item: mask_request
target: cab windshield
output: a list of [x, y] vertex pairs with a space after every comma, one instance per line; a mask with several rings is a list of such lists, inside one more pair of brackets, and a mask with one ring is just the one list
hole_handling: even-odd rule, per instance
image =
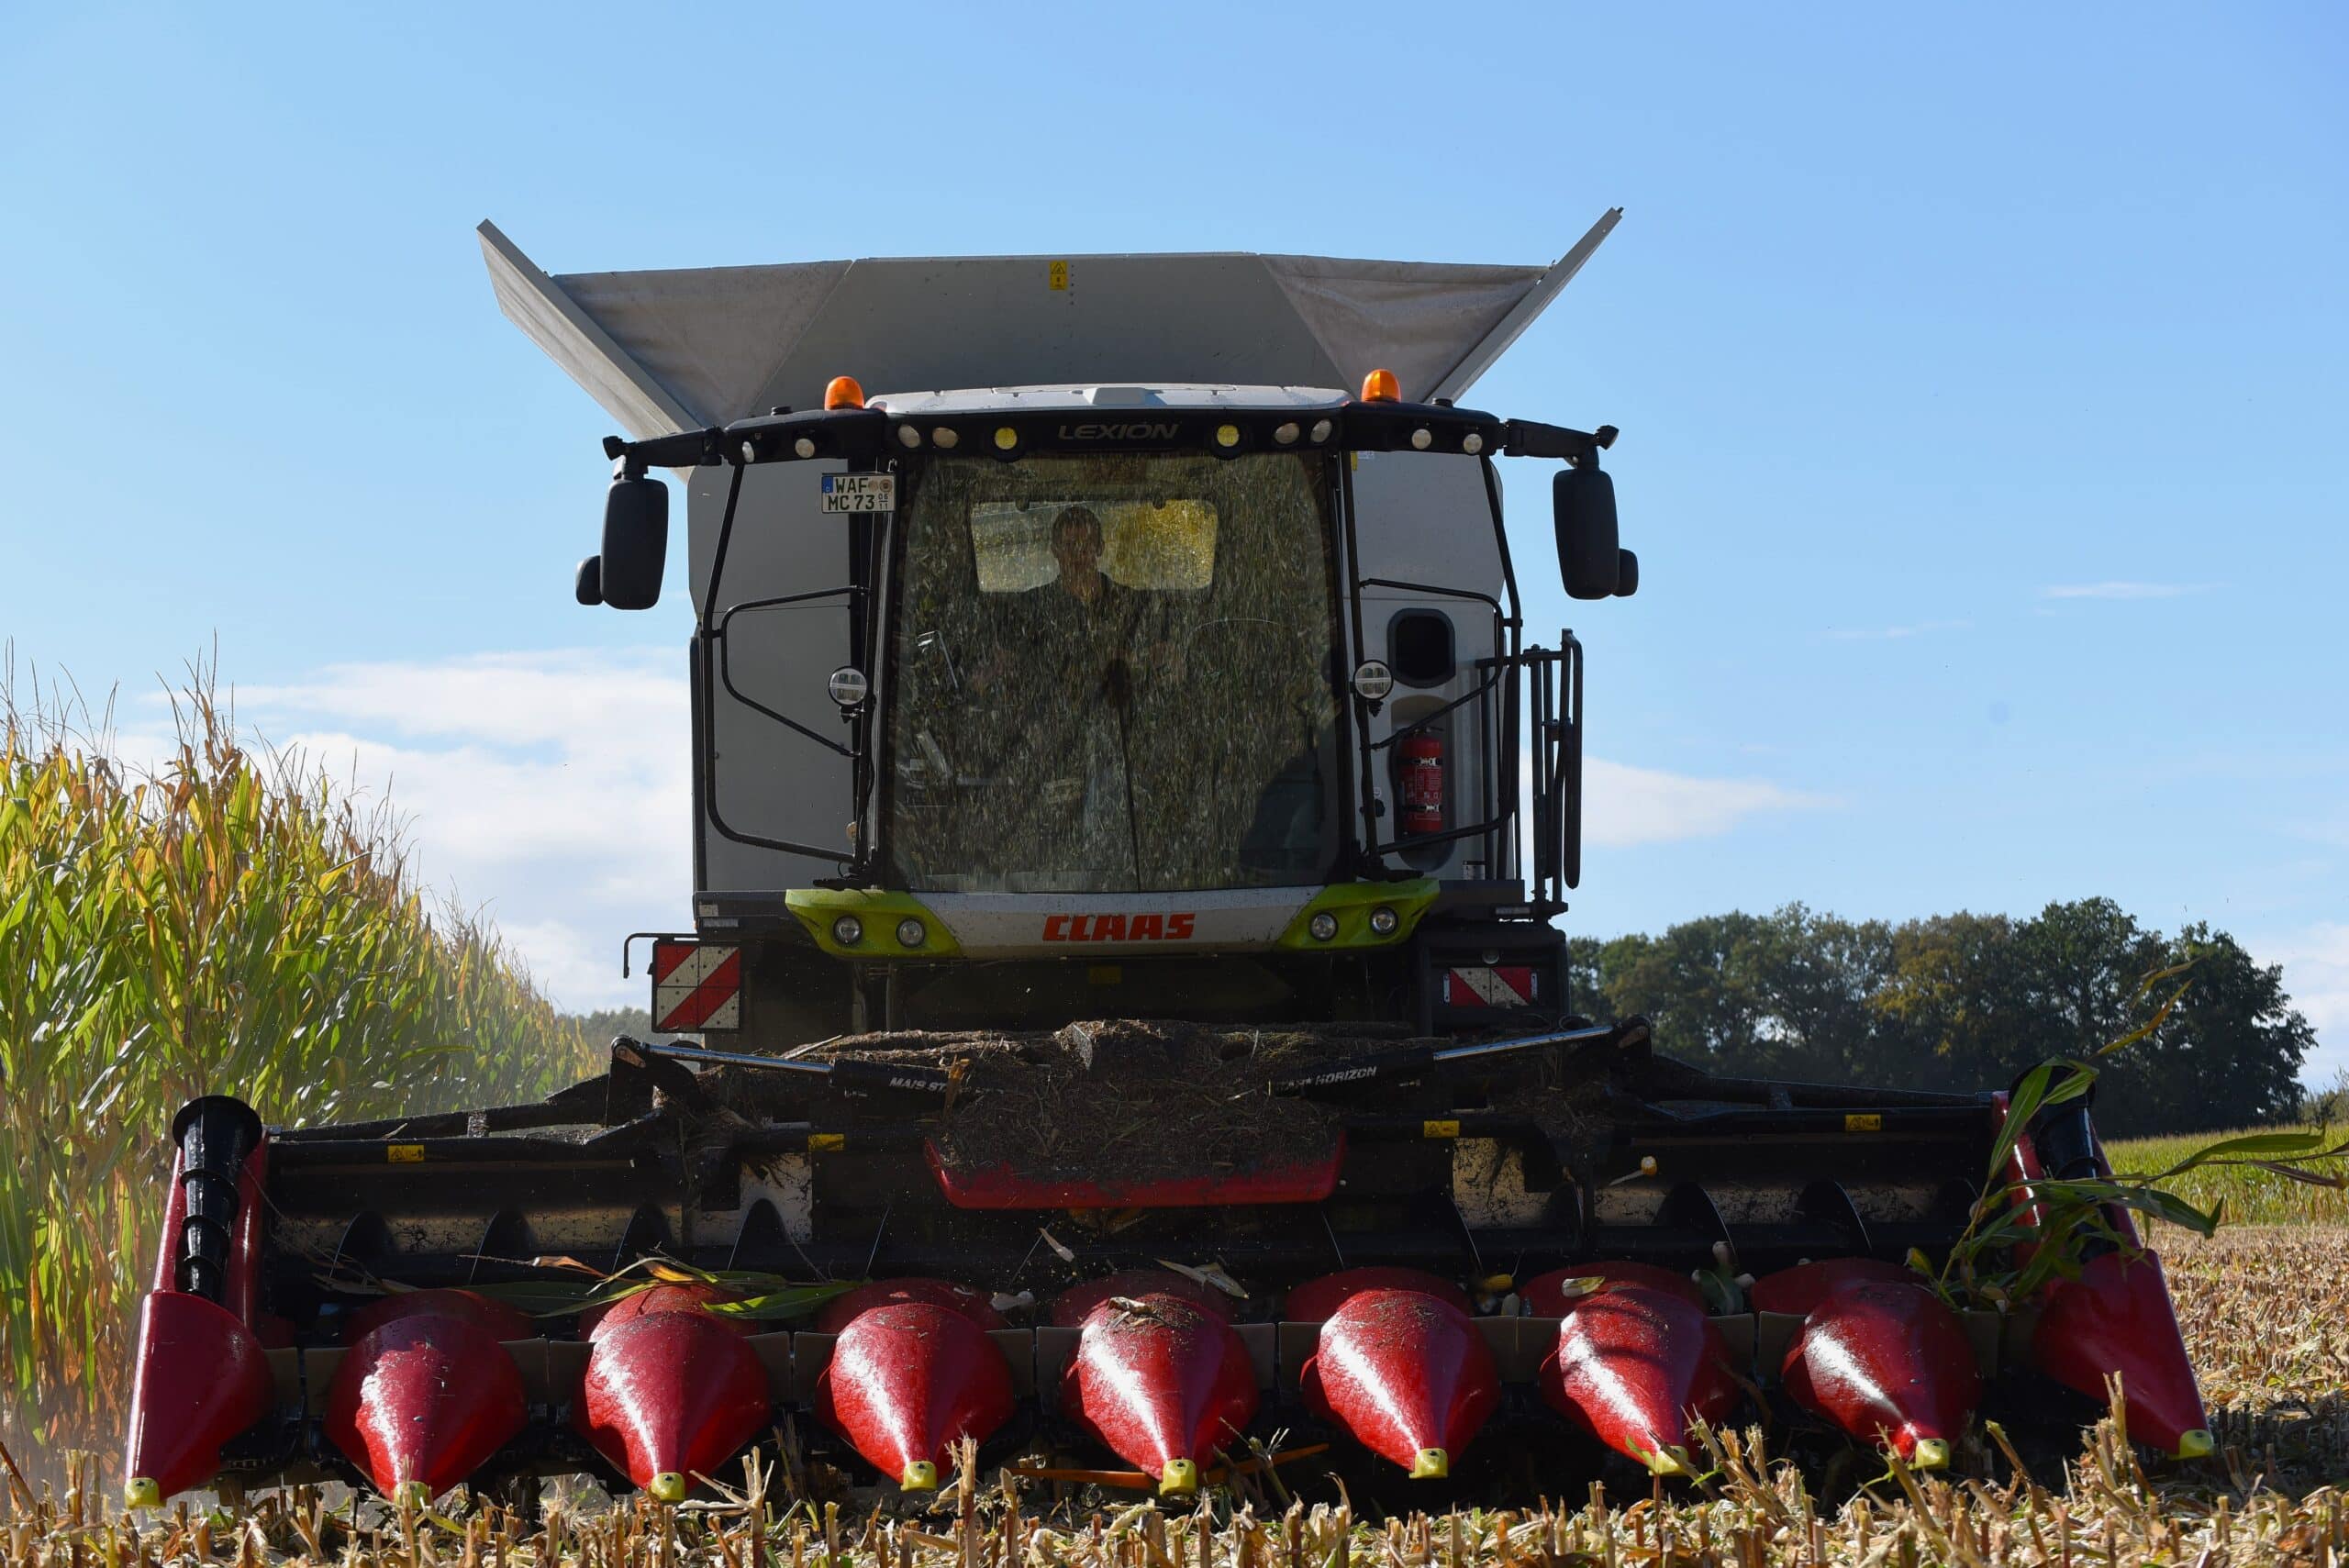
[[1318, 454], [1264, 453], [1230, 459], [1181, 455], [1035, 456], [1015, 462], [935, 456], [900, 476], [902, 546], [887, 727], [886, 849], [909, 889], [950, 891], [1161, 891], [1298, 884], [1316, 881], [1335, 855], [1335, 709], [1329, 673], [1334, 621], [1326, 528], [1327, 460]]

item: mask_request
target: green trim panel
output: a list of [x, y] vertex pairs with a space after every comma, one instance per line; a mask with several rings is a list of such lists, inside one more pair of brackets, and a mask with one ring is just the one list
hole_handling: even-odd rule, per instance
[[[1390, 883], [1349, 883], [1328, 886], [1299, 910], [1275, 945], [1288, 951], [1317, 951], [1388, 948], [1407, 941], [1438, 896], [1440, 884], [1433, 877]], [[1381, 906], [1392, 908], [1397, 917], [1397, 929], [1384, 937], [1373, 933], [1368, 923], [1373, 911]], [[1316, 939], [1309, 929], [1315, 914], [1328, 911], [1338, 922], [1338, 931], [1329, 941]]]
[[[933, 959], [960, 956], [961, 947], [946, 925], [918, 898], [907, 893], [862, 889], [790, 889], [785, 894], [786, 906], [825, 952], [838, 958], [859, 960]], [[852, 946], [837, 941], [832, 928], [841, 915], [854, 915], [863, 926], [861, 940]], [[900, 941], [896, 928], [909, 917], [922, 921], [924, 940], [910, 948]]]

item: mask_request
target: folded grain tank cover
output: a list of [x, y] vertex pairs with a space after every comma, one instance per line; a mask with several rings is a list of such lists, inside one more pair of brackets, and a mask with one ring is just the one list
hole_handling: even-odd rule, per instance
[[852, 373], [874, 393], [1061, 384], [1230, 384], [1353, 388], [1372, 367], [1394, 369], [1407, 398], [1457, 397], [1539, 314], [1615, 225], [1620, 209], [1608, 212], [1567, 255], [1549, 267], [1463, 265], [1229, 253], [865, 260], [549, 276], [487, 221], [478, 230], [500, 307], [635, 438], [724, 423], [777, 406], [815, 407], [829, 377]]

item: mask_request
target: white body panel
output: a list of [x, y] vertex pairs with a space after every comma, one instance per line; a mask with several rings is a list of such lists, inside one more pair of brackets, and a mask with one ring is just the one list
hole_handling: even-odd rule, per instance
[[[893, 259], [549, 276], [487, 222], [480, 238], [500, 307], [637, 438], [818, 403], [829, 377], [853, 373], [902, 412], [1060, 405], [1075, 416], [1217, 402], [1329, 401], [1375, 366], [1396, 371], [1406, 400], [1459, 396], [1531, 323], [1614, 228], [1615, 209], [1551, 267], [1464, 266], [1243, 254]], [[1353, 471], [1361, 573], [1498, 596], [1503, 578], [1478, 461], [1454, 456], [1364, 455]], [[729, 697], [713, 692], [713, 781], [723, 817], [740, 832], [846, 850], [852, 813], [850, 763]], [[747, 472], [722, 594], [727, 604], [844, 584], [849, 570], [843, 519], [819, 512], [820, 463], [756, 467]], [[836, 604], [750, 612], [737, 617], [729, 665], [742, 693], [822, 734], [846, 734], [824, 690], [825, 675], [850, 658], [845, 609]], [[1453, 675], [1428, 685], [1401, 685], [1373, 725], [1378, 736], [1423, 717], [1473, 688], [1476, 661], [1497, 652], [1489, 608], [1451, 596], [1378, 587], [1366, 591], [1361, 641], [1343, 659], [1386, 658], [1395, 615], [1416, 607], [1443, 612], [1453, 624]], [[805, 887], [836, 868], [829, 862], [740, 844], [703, 819], [698, 830], [697, 890]], [[688, 475], [691, 576], [697, 605], [705, 599], [729, 473], [700, 469]], [[1495, 782], [1476, 776], [1474, 706], [1448, 715], [1447, 828]], [[1447, 876], [1504, 877], [1515, 872], [1508, 846], [1475, 838], [1416, 853], [1410, 869]], [[924, 394], [955, 386], [1012, 390]]]
[[1072, 957], [1270, 946], [1320, 889], [1309, 886], [1158, 894], [923, 894], [922, 902], [949, 929], [968, 957], [1030, 956], [1042, 950]]

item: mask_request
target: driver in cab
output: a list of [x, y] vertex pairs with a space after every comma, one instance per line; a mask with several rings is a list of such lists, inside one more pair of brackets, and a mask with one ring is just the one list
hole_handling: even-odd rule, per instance
[[1128, 587], [1101, 572], [1105, 531], [1097, 513], [1081, 503], [1061, 508], [1051, 524], [1050, 546], [1056, 574], [1044, 584], [1017, 594], [1000, 627], [1001, 643], [976, 683], [983, 691], [1033, 680], [1073, 706], [1087, 706], [1103, 697], [1121, 706], [1131, 698], [1136, 662], [1168, 667], [1176, 662], [1163, 631], [1146, 651], [1139, 647], [1153, 596]]
[[1080, 504], [1063, 507], [1052, 523], [1051, 548], [1057, 571], [1053, 581], [1021, 595], [1023, 629], [1038, 648], [1056, 652], [1066, 695], [1078, 699], [1094, 694], [1085, 688], [1111, 680], [1130, 644], [1142, 606], [1141, 596], [1100, 572], [1104, 538], [1102, 523], [1093, 509]]

